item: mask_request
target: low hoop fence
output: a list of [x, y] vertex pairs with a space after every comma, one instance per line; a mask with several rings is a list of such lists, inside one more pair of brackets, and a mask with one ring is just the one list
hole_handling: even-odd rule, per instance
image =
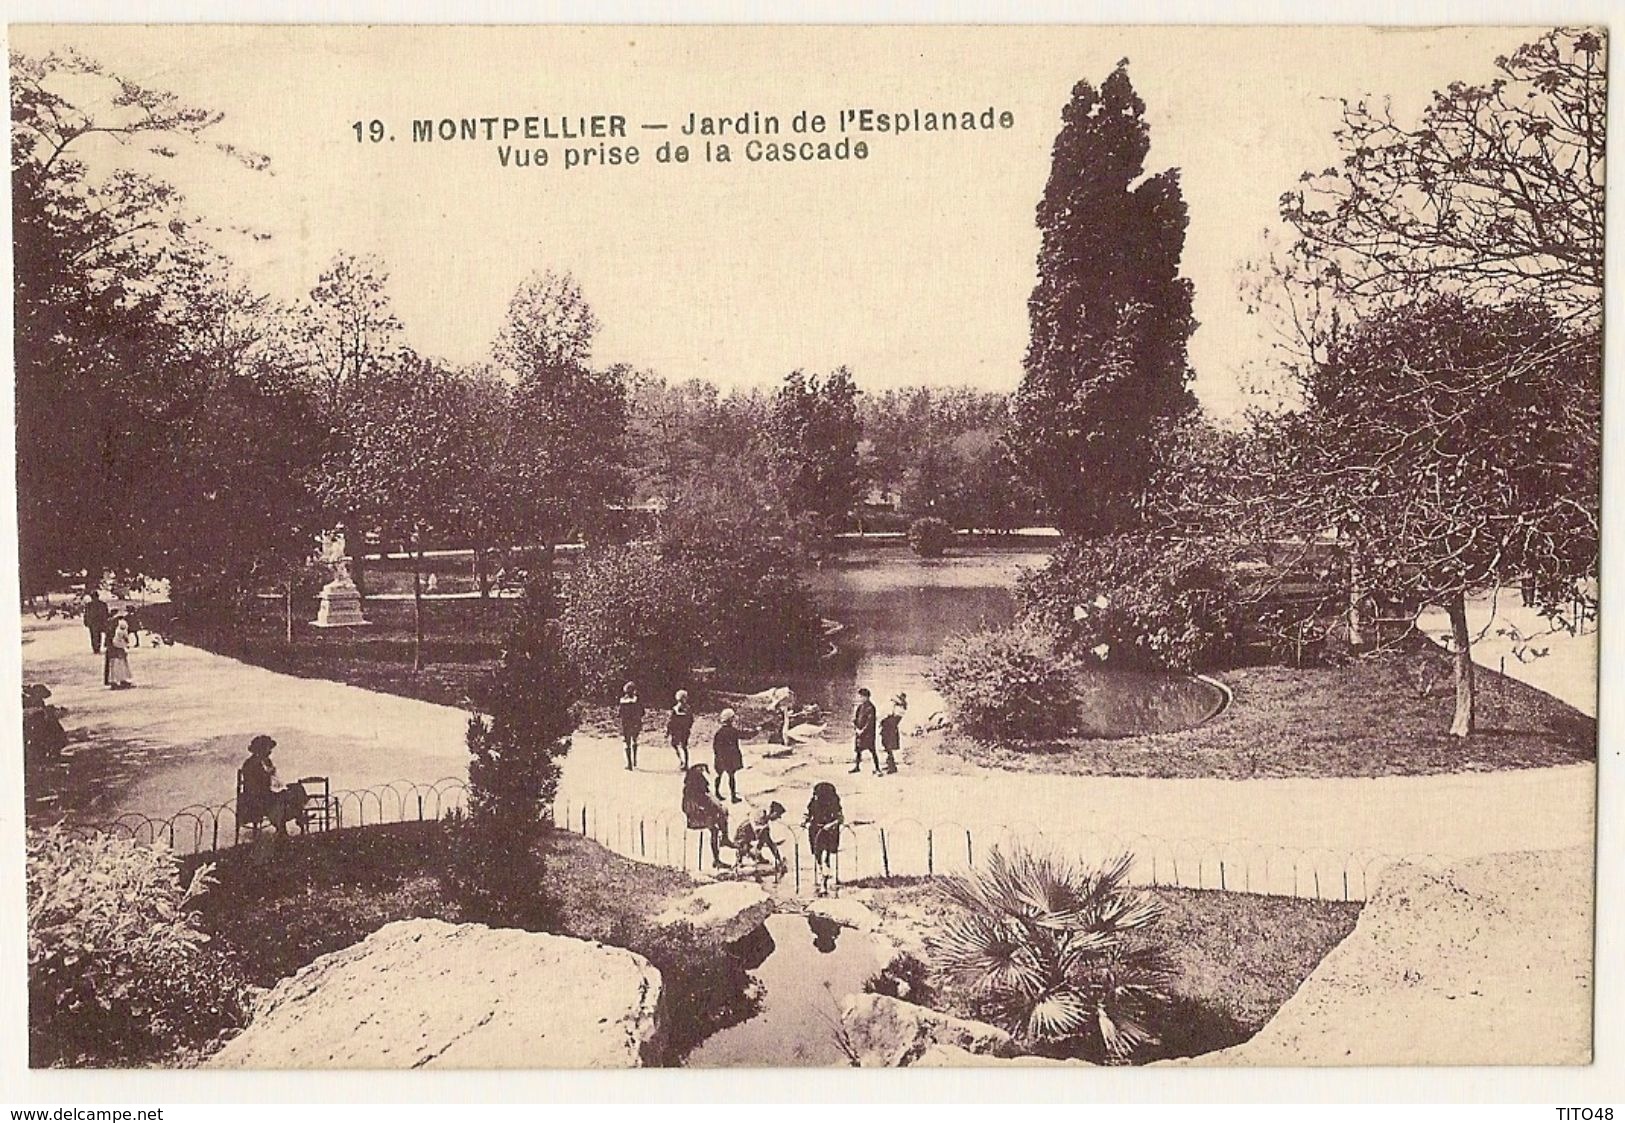
[[[123, 836], [146, 845], [162, 844], [178, 854], [187, 855], [230, 849], [241, 838], [245, 842], [271, 829], [268, 825], [243, 823], [239, 832], [235, 798], [218, 803], [189, 805], [169, 815], [151, 815], [130, 811], [99, 823], [68, 823], [66, 829], [75, 834], [99, 833]], [[467, 784], [462, 778], [446, 777], [429, 783], [399, 780], [363, 788], [331, 790], [327, 830], [333, 830], [440, 819], [452, 811], [466, 808]], [[299, 827], [290, 825], [290, 832], [297, 836]]]
[[[829, 872], [835, 884], [874, 879], [962, 875], [982, 867], [989, 852], [1021, 846], [1063, 854], [1081, 863], [1100, 864], [1127, 853], [1134, 859], [1127, 880], [1138, 886], [1240, 892], [1337, 901], [1365, 901], [1385, 871], [1400, 861], [1437, 869], [1445, 863], [1434, 855], [1304, 848], [1247, 840], [1217, 841], [1027, 823], [988, 824], [903, 817], [885, 822], [856, 820], [846, 823]], [[706, 875], [723, 872], [711, 857], [708, 832], [690, 829], [682, 812], [604, 812], [591, 804], [560, 800], [551, 809], [552, 826], [589, 838], [624, 857]], [[368, 787], [332, 791], [329, 829], [336, 830], [440, 819], [467, 806], [467, 781], [448, 776], [432, 782], [394, 781]], [[221, 851], [266, 832], [267, 826], [238, 831], [234, 799], [219, 803], [191, 805], [164, 817], [130, 812], [101, 823], [67, 825], [71, 832], [122, 835], [144, 844], [161, 844], [182, 855]], [[780, 885], [799, 895], [819, 890], [821, 877], [804, 831], [784, 820], [773, 830], [786, 866]]]
[[[1352, 902], [1366, 901], [1387, 869], [1402, 862], [1438, 869], [1446, 863], [1434, 855], [1304, 848], [1248, 840], [1216, 841], [1138, 833], [1112, 833], [1020, 823], [992, 825], [904, 818], [883, 823], [859, 820], [845, 825], [831, 871], [836, 883], [965, 874], [981, 867], [994, 847], [1008, 853], [1016, 845], [1065, 855], [1082, 863], [1101, 864], [1126, 853], [1134, 859], [1128, 882], [1144, 887], [1214, 890]], [[590, 838], [615, 852], [638, 860], [709, 875], [732, 870], [713, 861], [707, 831], [690, 830], [682, 813], [602, 812], [590, 805], [562, 801], [553, 810], [553, 826]], [[819, 874], [804, 832], [785, 823], [774, 831], [786, 866], [782, 884], [800, 895], [819, 890]]]

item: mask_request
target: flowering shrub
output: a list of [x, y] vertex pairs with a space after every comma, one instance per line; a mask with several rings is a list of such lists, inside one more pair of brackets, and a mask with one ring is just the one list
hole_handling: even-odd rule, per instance
[[1106, 539], [1064, 542], [1043, 569], [1025, 576], [1016, 590], [1022, 613], [1055, 633], [1062, 649], [1083, 659], [1133, 667], [1187, 671], [1223, 663], [1236, 652], [1240, 623], [1239, 594], [1222, 560], [1202, 543], [1126, 536]]
[[1076, 661], [1058, 651], [1051, 635], [1029, 621], [1000, 629], [985, 629], [952, 638], [940, 651], [928, 675], [947, 701], [953, 721], [965, 732], [978, 740], [1002, 742], [1034, 741], [1064, 735], [1074, 727], [1077, 718]]
[[194, 925], [189, 906], [212, 884], [212, 866], [203, 866], [183, 886], [176, 858], [167, 850], [104, 834], [79, 839], [56, 827], [30, 833], [27, 841], [28, 955], [31, 1022], [36, 1064], [88, 1054], [138, 1059], [201, 1040], [243, 1021], [246, 989], [237, 970], [202, 947], [209, 938]]
[[949, 523], [942, 519], [934, 517], [924, 517], [915, 520], [909, 527], [907, 536], [910, 547], [918, 555], [924, 557], [941, 557], [955, 541], [955, 533]]

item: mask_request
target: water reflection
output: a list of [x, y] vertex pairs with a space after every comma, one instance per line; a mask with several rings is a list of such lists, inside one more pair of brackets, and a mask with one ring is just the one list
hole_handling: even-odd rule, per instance
[[720, 1031], [691, 1051], [685, 1063], [690, 1067], [753, 1066], [841, 1066], [848, 1062], [835, 1037], [843, 997], [863, 991], [865, 983], [882, 968], [890, 950], [868, 933], [844, 931], [822, 919], [795, 914], [775, 914], [758, 931], [734, 946], [743, 954], [763, 957], [749, 968], [752, 977], [761, 983], [761, 1007], [756, 1016]]
[[[817, 703], [829, 716], [824, 737], [835, 744], [849, 741], [856, 687], [869, 686], [882, 713], [895, 693], [906, 692], [910, 701], [904, 728], [909, 730], [946, 706], [927, 676], [934, 657], [950, 637], [979, 627], [1009, 624], [1016, 612], [1014, 588], [1022, 570], [1043, 566], [1047, 553], [983, 546], [960, 551], [946, 559], [919, 559], [904, 549], [861, 549], [827, 563], [810, 581], [828, 614], [845, 626], [837, 638], [839, 653], [813, 671], [789, 678], [801, 701]], [[1139, 672], [1104, 666], [1090, 670], [1080, 683], [1080, 734], [1089, 737], [1117, 737], [1177, 731], [1198, 725], [1220, 709], [1225, 696], [1213, 686], [1185, 676]]]
[[828, 954], [835, 951], [841, 927], [827, 918], [808, 915], [807, 922], [812, 934], [812, 946], [821, 953]]

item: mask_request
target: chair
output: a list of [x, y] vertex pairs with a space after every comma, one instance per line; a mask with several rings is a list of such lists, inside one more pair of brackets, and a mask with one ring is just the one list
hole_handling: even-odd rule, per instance
[[302, 821], [306, 831], [313, 829], [325, 831], [335, 828], [338, 821], [338, 810], [336, 802], [330, 791], [329, 778], [325, 776], [306, 776], [296, 782], [304, 788], [306, 796], [302, 810]]
[[[295, 781], [305, 791], [305, 797], [297, 815], [289, 818], [299, 823], [303, 834], [313, 829], [325, 831], [335, 828], [339, 821], [337, 802], [331, 793], [329, 778], [324, 776], [307, 776]], [[256, 840], [262, 827], [270, 823], [272, 800], [260, 795], [251, 795], [246, 791], [244, 771], [239, 767], [236, 784], [234, 843], [240, 844], [244, 829], [249, 830], [251, 841]]]
[[246, 792], [244, 771], [240, 767], [237, 772], [234, 810], [235, 814], [235, 824], [234, 845], [240, 845], [242, 832], [248, 828], [252, 839], [257, 839], [259, 830], [267, 818], [268, 807], [261, 803], [259, 795], [251, 796]]

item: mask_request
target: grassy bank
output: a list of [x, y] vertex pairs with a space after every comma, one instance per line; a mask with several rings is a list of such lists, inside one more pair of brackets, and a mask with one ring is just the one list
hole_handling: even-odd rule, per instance
[[951, 731], [934, 740], [937, 749], [1000, 769], [1092, 775], [1225, 778], [1413, 775], [1542, 767], [1596, 759], [1596, 721], [1541, 691], [1490, 670], [1477, 668], [1478, 732], [1464, 740], [1447, 735], [1455, 699], [1449, 658], [1434, 645], [1420, 639], [1409, 647], [1334, 667], [1256, 666], [1216, 674], [1233, 691], [1233, 702], [1224, 712], [1193, 730], [1117, 739], [1077, 738], [1045, 743], [984, 745]]
[[[1171, 1004], [1153, 1028], [1161, 1040], [1136, 1056], [1136, 1063], [1202, 1054], [1241, 1043], [1261, 1029], [1329, 951], [1352, 930], [1361, 906], [1357, 903], [1309, 900], [1239, 893], [1159, 888], [1146, 891], [1164, 907], [1156, 932], [1172, 963]], [[883, 927], [923, 936], [947, 923], [956, 907], [938, 892], [933, 878], [872, 881], [861, 898], [883, 918]], [[932, 971], [928, 975], [933, 1007], [965, 1017], [981, 1017], [975, 996]]]

